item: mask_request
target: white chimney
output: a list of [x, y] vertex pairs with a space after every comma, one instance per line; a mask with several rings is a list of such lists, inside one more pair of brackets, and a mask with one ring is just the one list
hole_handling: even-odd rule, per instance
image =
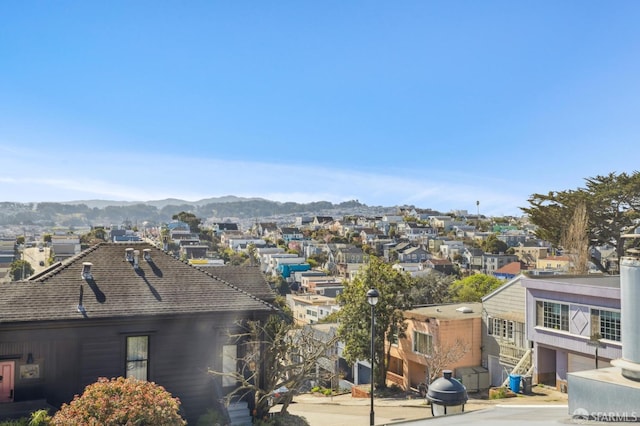
[[133, 248], [126, 248], [125, 251], [125, 259], [130, 262], [133, 262], [134, 260], [133, 254], [134, 250]]

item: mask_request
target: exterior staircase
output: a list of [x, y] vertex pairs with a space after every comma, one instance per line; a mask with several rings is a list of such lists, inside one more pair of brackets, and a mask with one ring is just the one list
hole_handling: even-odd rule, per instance
[[232, 426], [252, 426], [252, 418], [250, 414], [247, 401], [239, 401], [231, 402], [227, 407], [227, 411], [230, 422], [229, 425]]
[[[513, 375], [530, 376], [533, 371], [532, 354], [532, 350], [528, 349], [524, 354], [520, 360], [513, 369], [509, 375]], [[502, 385], [503, 387], [509, 385], [509, 377], [507, 377]]]

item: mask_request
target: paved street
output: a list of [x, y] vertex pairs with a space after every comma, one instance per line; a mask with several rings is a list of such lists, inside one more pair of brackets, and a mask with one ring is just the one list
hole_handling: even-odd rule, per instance
[[[544, 422], [556, 421], [561, 423], [570, 421], [567, 411], [567, 395], [548, 388], [535, 388], [533, 394], [497, 400], [491, 400], [480, 398], [471, 398], [465, 406], [464, 423], [491, 424], [493, 420], [498, 423], [517, 418], [519, 423]], [[292, 414], [305, 417], [311, 426], [329, 425], [334, 426], [346, 426], [369, 425], [370, 415], [370, 400], [366, 398], [353, 398], [350, 394], [330, 397], [305, 394], [296, 396], [288, 411]], [[455, 424], [462, 419], [454, 417], [431, 419], [430, 408], [423, 399], [377, 398], [374, 402], [375, 425], [397, 424], [404, 426], [413, 426], [422, 424], [424, 420], [430, 419], [429, 424]], [[279, 405], [273, 410], [280, 410]]]
[[[299, 402], [292, 404], [289, 408], [289, 413], [305, 417], [311, 426], [329, 425], [334, 426], [346, 426], [369, 425], [370, 413], [370, 406], [366, 405], [344, 405], [327, 403], [323, 404]], [[416, 405], [412, 406], [374, 406], [375, 424], [380, 425], [394, 422], [412, 420], [422, 419], [430, 417], [430, 408], [425, 404], [421, 406]]]
[[[49, 254], [49, 248], [47, 247], [42, 250], [44, 251], [39, 251], [39, 248], [35, 247], [31, 247], [29, 248], [25, 248], [23, 252], [24, 259], [30, 263], [34, 270], [34, 274], [36, 274], [48, 267], [47, 262]], [[43, 262], [43, 265], [40, 265], [40, 262]]]

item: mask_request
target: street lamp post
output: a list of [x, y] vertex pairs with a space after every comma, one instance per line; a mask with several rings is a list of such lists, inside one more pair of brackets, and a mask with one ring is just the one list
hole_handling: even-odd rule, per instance
[[607, 346], [602, 342], [601, 341], [602, 337], [599, 333], [595, 333], [590, 336], [590, 340], [586, 344], [590, 346], [595, 346], [595, 369], [598, 369], [598, 349], [600, 348], [604, 348]]
[[375, 306], [378, 302], [379, 294], [377, 290], [371, 287], [366, 294], [367, 300], [371, 307], [371, 357], [370, 361], [371, 371], [370, 409], [370, 426], [372, 426], [375, 424], [374, 417], [375, 419], [374, 410], [374, 371], [375, 349], [374, 340], [375, 342]]

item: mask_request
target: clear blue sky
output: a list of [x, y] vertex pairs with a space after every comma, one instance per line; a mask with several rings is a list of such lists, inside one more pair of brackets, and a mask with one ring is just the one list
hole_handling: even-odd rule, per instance
[[640, 1], [543, 0], [527, 1], [331, 1], [64, 1], [7, 0], [0, 2], [0, 201], [66, 201], [82, 199], [153, 200], [171, 197], [193, 200], [226, 195], [255, 196], [278, 201], [341, 201], [357, 199], [367, 205], [407, 205], [444, 210], [465, 209], [492, 215], [517, 214], [531, 194], [582, 187], [586, 178], [612, 172], [632, 172], [640, 167]]

